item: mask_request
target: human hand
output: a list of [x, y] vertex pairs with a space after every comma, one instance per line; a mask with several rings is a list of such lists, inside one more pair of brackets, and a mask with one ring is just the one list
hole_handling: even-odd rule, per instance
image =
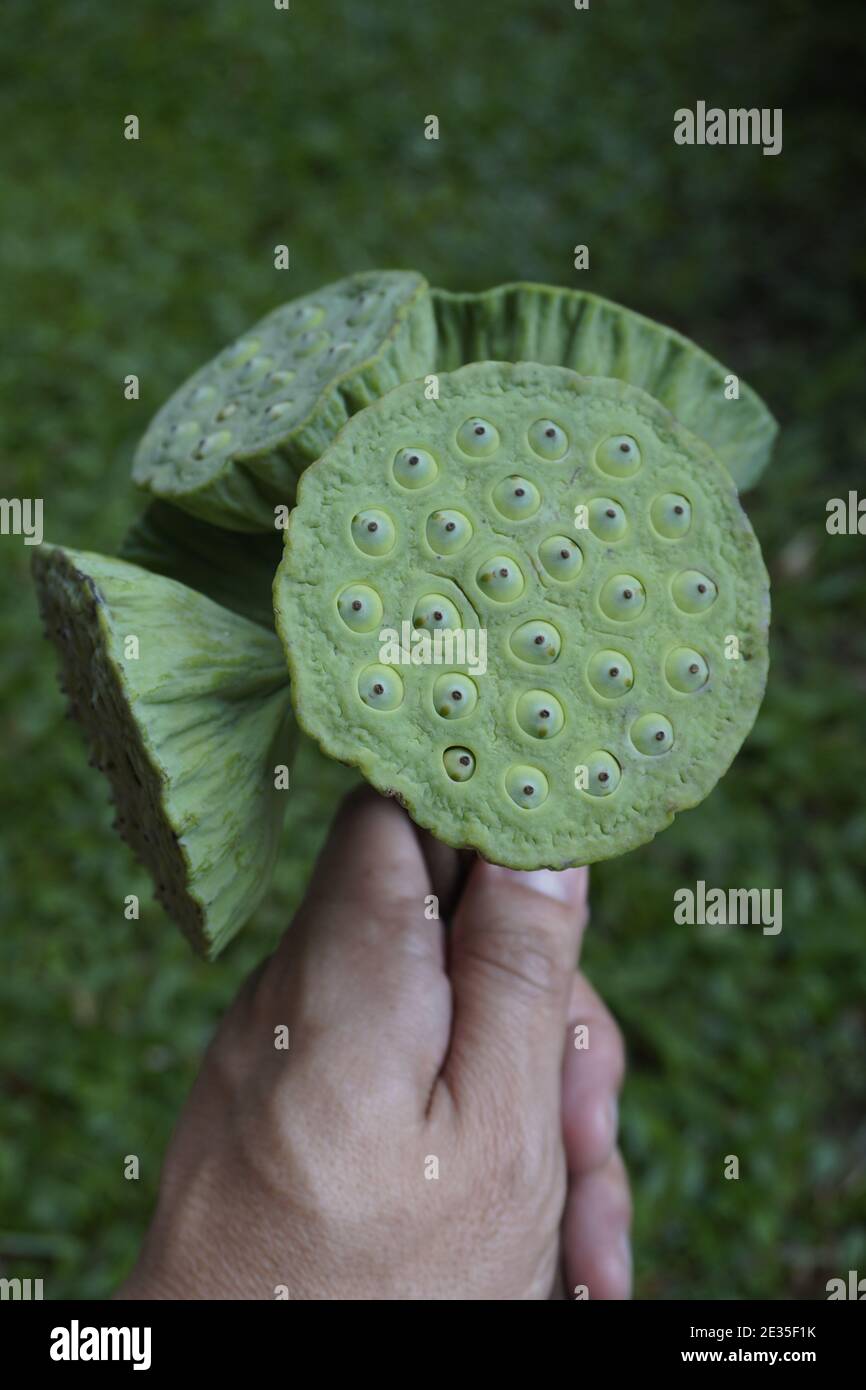
[[[457, 855], [419, 833], [399, 806], [366, 790], [351, 795], [338, 815], [302, 906], [276, 952], [246, 982], [217, 1031], [166, 1155], [157, 1210], [137, 1265], [119, 1298], [507, 1300], [573, 1296], [574, 1286], [585, 1285], [591, 1298], [626, 1298], [630, 1289], [628, 1184], [616, 1144], [616, 1096], [624, 1070], [621, 1038], [612, 1017], [576, 966], [586, 915], [587, 870], [521, 874], [476, 861], [462, 886]], [[425, 901], [436, 892], [452, 927], [425, 917]], [[588, 1047], [575, 1048], [575, 1026], [588, 1029]]]

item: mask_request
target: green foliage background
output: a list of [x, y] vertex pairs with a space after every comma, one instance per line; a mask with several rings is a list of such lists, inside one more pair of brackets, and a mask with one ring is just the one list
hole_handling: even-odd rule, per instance
[[[825, 502], [863, 484], [862, 390], [866, 345], [854, 302], [864, 283], [863, 144], [854, 144], [854, 95], [864, 64], [861, 6], [741, 0], [595, 0], [581, 13], [569, 1], [415, 4], [294, 0], [286, 14], [267, 0], [73, 0], [51, 7], [6, 0], [0, 37], [2, 271], [0, 494], [45, 499], [47, 538], [111, 550], [139, 506], [127, 481], [131, 450], [153, 410], [191, 370], [272, 305], [358, 268], [413, 267], [452, 290], [526, 278], [590, 288], [679, 327], [741, 372], [776, 410], [784, 430], [771, 472], [747, 500], [775, 584], [771, 687], [754, 735], [714, 795], [651, 845], [596, 871], [586, 966], [623, 1023], [632, 1063], [623, 1106], [624, 1146], [636, 1187], [637, 1294], [645, 1298], [823, 1297], [826, 1278], [865, 1266], [864, 1185], [866, 1181], [863, 720], [866, 662], [863, 537], [827, 537]], [[105, 790], [62, 710], [51, 651], [41, 638], [20, 538], [0, 536], [3, 832], [0, 844], [0, 1273], [44, 1277], [47, 1296], [105, 1296], [130, 1264], [153, 1198], [162, 1149], [210, 1031], [241, 977], [274, 941], [299, 897], [331, 788], [299, 786], [277, 887], [255, 921], [215, 967], [198, 963], [152, 901], [147, 880], [112, 833]], [[700, 877], [710, 885], [784, 888], [783, 934], [675, 927], [671, 894]], [[673, 111], [701, 99], [716, 105], [784, 108], [784, 153], [771, 159], [753, 148], [679, 148], [673, 142]], [[143, 896], [142, 921], [126, 923], [120, 904], [130, 891]], [[123, 1181], [122, 1158], [141, 1155], [143, 1180]], [[123, 400], [125, 373], [141, 375], [142, 401]], [[573, 271], [574, 244], [590, 245], [591, 271]], [[290, 244], [292, 270], [274, 271], [273, 246]], [[140, 142], [122, 139], [123, 115], [140, 116]], [[722, 1180], [724, 1155], [740, 1155], [740, 1181]], [[422, 138], [427, 113], [441, 119], [439, 142]]]

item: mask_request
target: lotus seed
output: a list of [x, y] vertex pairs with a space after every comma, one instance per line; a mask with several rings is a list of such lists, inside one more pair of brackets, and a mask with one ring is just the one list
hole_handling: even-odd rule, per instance
[[562, 640], [559, 632], [552, 624], [542, 621], [530, 621], [519, 626], [511, 635], [510, 646], [513, 653], [522, 660], [535, 665], [549, 665], [556, 661], [560, 653]]
[[208, 405], [216, 399], [218, 394], [216, 388], [211, 385], [201, 385], [190, 394], [189, 400], [189, 404], [194, 407], [204, 407]]
[[428, 452], [419, 448], [403, 448], [396, 454], [393, 464], [393, 474], [395, 479], [402, 487], [412, 490], [427, 486], [435, 480], [439, 470], [435, 458]]
[[367, 632], [381, 626], [383, 614], [383, 603], [378, 593], [368, 585], [355, 584], [347, 587], [339, 595], [337, 601], [337, 609], [343, 621], [352, 631], [360, 633]]
[[389, 515], [382, 510], [371, 509], [358, 512], [353, 518], [351, 525], [352, 539], [357, 548], [365, 554], [372, 556], [382, 556], [388, 554], [393, 549], [396, 538], [396, 529]]
[[705, 575], [695, 570], [686, 570], [677, 575], [673, 581], [671, 591], [675, 603], [682, 612], [692, 615], [704, 612], [715, 602], [717, 595], [717, 588], [714, 582]]
[[373, 664], [360, 671], [357, 682], [358, 693], [365, 704], [378, 711], [390, 711], [396, 709], [402, 702], [404, 695], [404, 688], [402, 678], [394, 668]]
[[475, 417], [464, 422], [457, 432], [456, 442], [462, 452], [472, 458], [486, 458], [493, 454], [499, 446], [500, 438], [497, 429], [488, 421]]
[[530, 480], [517, 476], [512, 476], [503, 480], [493, 489], [493, 503], [501, 514], [511, 520], [519, 521], [530, 517], [539, 509], [541, 498], [538, 489]]
[[429, 547], [437, 554], [444, 555], [455, 554], [467, 544], [473, 533], [473, 525], [464, 514], [455, 510], [441, 510], [432, 513], [427, 519], [426, 528], [426, 536]]
[[616, 758], [604, 749], [591, 753], [587, 761], [587, 781], [586, 792], [593, 796], [608, 796], [616, 790], [621, 780], [621, 767]]
[[638, 579], [631, 575], [616, 575], [607, 581], [600, 592], [599, 605], [605, 616], [616, 621], [629, 621], [638, 617], [644, 608], [646, 598], [644, 588]]
[[549, 783], [544, 773], [539, 769], [523, 765], [516, 765], [508, 769], [505, 778], [505, 787], [508, 794], [518, 807], [525, 809], [532, 809], [542, 804], [549, 794]]
[[227, 350], [219, 360], [220, 365], [236, 370], [258, 353], [262, 345], [257, 339], [241, 339]]
[[667, 493], [656, 497], [651, 505], [650, 516], [653, 527], [660, 536], [667, 539], [678, 539], [685, 535], [691, 527], [692, 517], [691, 505], [687, 498], [679, 494]]
[[651, 714], [642, 715], [635, 721], [630, 730], [630, 738], [635, 748], [644, 755], [653, 756], [668, 752], [673, 746], [674, 740], [673, 728], [669, 720], [661, 714]]
[[469, 677], [460, 673], [448, 673], [437, 677], [433, 687], [433, 707], [440, 716], [447, 719], [456, 719], [466, 717], [475, 709], [478, 699], [478, 688], [474, 681]]
[[206, 436], [201, 439], [195, 452], [194, 457], [201, 459], [222, 451], [228, 447], [232, 439], [231, 431], [224, 430]]
[[611, 476], [623, 478], [632, 477], [641, 467], [641, 450], [636, 440], [629, 436], [615, 436], [602, 442], [596, 450], [595, 460], [600, 471]]
[[518, 598], [523, 591], [525, 582], [522, 570], [510, 556], [496, 556], [479, 567], [476, 578], [479, 587], [487, 597], [497, 602], [512, 602]]
[[526, 734], [538, 739], [550, 738], [560, 732], [564, 724], [564, 712], [561, 704], [557, 698], [548, 691], [530, 690], [522, 694], [517, 701], [515, 713], [518, 725]]
[[561, 583], [565, 583], [577, 577], [583, 565], [583, 554], [577, 543], [565, 536], [558, 535], [549, 537], [540, 544], [539, 551], [539, 560], [549, 576]]
[[453, 781], [460, 782], [469, 781], [475, 770], [475, 758], [469, 749], [455, 746], [444, 751], [443, 761], [447, 774]]
[[706, 660], [700, 653], [691, 648], [679, 647], [669, 652], [665, 662], [665, 676], [669, 684], [680, 693], [689, 694], [702, 688], [708, 680], [709, 670]]
[[440, 594], [427, 594], [417, 601], [413, 614], [413, 627], [432, 632], [438, 630], [453, 630], [461, 628], [461, 617], [456, 605], [448, 598]]
[[615, 542], [625, 535], [627, 528], [626, 518], [621, 506], [610, 498], [595, 498], [589, 504], [589, 525], [594, 535], [604, 542]]
[[527, 437], [529, 447], [537, 456], [548, 461], [559, 461], [567, 452], [569, 445], [568, 437], [562, 427], [551, 420], [541, 419], [530, 426]]
[[623, 653], [610, 649], [604, 649], [594, 654], [587, 667], [587, 677], [592, 688], [600, 695], [608, 699], [616, 699], [628, 693], [634, 684], [634, 675], [631, 661]]

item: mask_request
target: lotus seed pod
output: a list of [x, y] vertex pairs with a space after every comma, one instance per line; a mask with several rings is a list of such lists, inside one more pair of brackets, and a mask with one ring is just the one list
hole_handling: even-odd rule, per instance
[[383, 556], [389, 553], [394, 547], [396, 536], [393, 522], [387, 513], [378, 509], [367, 509], [356, 514], [352, 521], [351, 532], [354, 543], [365, 554], [373, 556]]
[[464, 514], [451, 508], [433, 512], [427, 520], [426, 529], [426, 537], [431, 550], [440, 555], [451, 555], [462, 549], [469, 541], [473, 533], [472, 524]]
[[701, 689], [707, 682], [709, 675], [708, 665], [704, 657], [693, 648], [679, 647], [669, 653], [665, 662], [665, 677], [672, 688], [680, 693], [689, 694]]
[[[440, 376], [438, 400], [428, 401], [419, 383], [403, 384], [354, 417], [301, 480], [274, 589], [277, 627], [285, 646], [297, 721], [328, 755], [358, 768], [375, 787], [399, 798], [416, 821], [448, 845], [474, 849], [490, 861], [524, 869], [594, 862], [641, 845], [711, 791], [741, 745], [761, 703], [767, 668], [768, 584], [759, 549], [726, 469], [646, 393], [617, 381], [581, 378], [565, 368], [484, 361]], [[568, 534], [580, 511], [599, 498], [598, 446], [620, 438], [637, 441], [641, 466], [616, 480], [614, 503], [627, 524], [616, 542], [582, 528], [579, 548]], [[384, 643], [382, 631], [351, 632], [339, 616], [338, 595], [364, 584], [381, 596], [387, 632], [403, 632], [402, 644]], [[374, 509], [390, 516], [396, 539], [386, 561], [362, 555], [347, 534], [351, 519]], [[530, 517], [505, 516], [496, 489], [519, 459], [518, 474], [538, 490], [539, 507]], [[652, 525], [652, 501], [667, 494], [689, 498], [692, 522], [686, 534], [673, 542]], [[403, 448], [422, 449], [437, 461], [430, 487], [407, 490], [394, 475], [393, 460]], [[712, 579], [716, 600], [696, 616], [677, 602], [676, 578], [693, 573]], [[566, 467], [528, 448], [534, 424], [554, 420], [568, 440]], [[484, 457], [472, 457], [459, 437], [466, 421], [483, 421], [499, 445]], [[694, 679], [692, 653], [712, 672], [694, 693], [677, 687]], [[739, 638], [741, 660], [725, 659], [727, 636]], [[438, 542], [459, 532], [461, 544], [450, 553]], [[441, 533], [443, 517], [455, 520], [455, 531]]]
[[220, 605], [273, 631], [273, 579], [282, 554], [283, 542], [281, 532], [255, 533], [230, 532], [191, 516], [166, 503], [154, 502], [130, 529], [120, 546], [120, 558], [200, 592]]
[[292, 503], [298, 475], [322, 450], [352, 414], [400, 382], [432, 370], [436, 329], [424, 277], [408, 272], [371, 272], [352, 276], [276, 309], [186, 382], [157, 414], [136, 451], [132, 475], [139, 486], [204, 520], [233, 530], [252, 531], [273, 529], [275, 505]]
[[[738, 399], [729, 399], [731, 371], [679, 333], [594, 294], [538, 284], [507, 284], [481, 293], [452, 293], [436, 289], [430, 292], [437, 326], [437, 372], [448, 373], [468, 363], [492, 361], [531, 362], [568, 367], [586, 376], [614, 378], [641, 388], [668, 408], [677, 421], [709, 444], [742, 490], [755, 484], [769, 461], [779, 426], [763, 402], [740, 376]], [[526, 432], [532, 452], [540, 453], [535, 420]], [[604, 446], [593, 466], [617, 478], [630, 475], [603, 469], [601, 462], [609, 456]], [[612, 433], [607, 440], [598, 440], [596, 447], [619, 441], [621, 435]], [[611, 450], [621, 470], [626, 456], [616, 459], [617, 449]], [[567, 433], [564, 420], [550, 422]]]
[[568, 583], [579, 575], [583, 562], [583, 555], [579, 546], [571, 538], [561, 535], [555, 535], [545, 539], [539, 547], [539, 557], [542, 565], [550, 577], [561, 583]]
[[[288, 793], [275, 787], [275, 767], [292, 763], [294, 738], [285, 668], [276, 637], [181, 584], [120, 560], [43, 544], [34, 554], [33, 567], [43, 621], [57, 648], [73, 714], [82, 724], [96, 763], [109, 778], [122, 833], [153, 878], [161, 903], [201, 954], [214, 958], [253, 912], [270, 883]], [[138, 638], [134, 657], [126, 649], [128, 635]]]
[[447, 774], [453, 781], [462, 782], [469, 780], [475, 770], [475, 758], [469, 749], [455, 746], [447, 749], [443, 755], [443, 761]]

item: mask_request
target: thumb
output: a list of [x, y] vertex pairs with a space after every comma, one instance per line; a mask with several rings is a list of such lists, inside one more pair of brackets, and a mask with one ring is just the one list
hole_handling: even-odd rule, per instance
[[506, 1080], [510, 1101], [528, 1105], [544, 1097], [559, 1105], [565, 1025], [573, 977], [587, 915], [588, 871], [584, 868], [524, 873], [478, 861], [472, 870], [454, 918], [451, 948], [451, 979], [454, 1002], [452, 1037], [443, 1077], [459, 1109], [461, 1092], [473, 1098]]

